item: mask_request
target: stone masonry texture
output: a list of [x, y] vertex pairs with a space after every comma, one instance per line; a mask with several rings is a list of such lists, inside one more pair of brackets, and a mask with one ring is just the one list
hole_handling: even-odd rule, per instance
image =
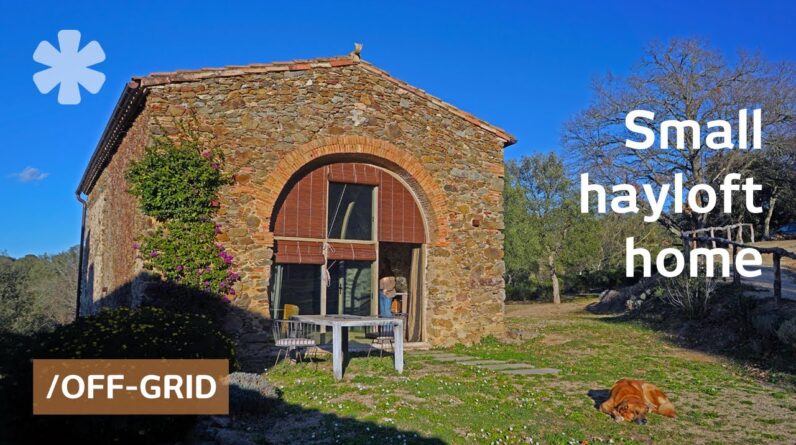
[[263, 331], [269, 317], [269, 282], [274, 253], [270, 221], [277, 197], [291, 176], [305, 166], [337, 161], [365, 162], [391, 170], [404, 179], [418, 199], [427, 227], [425, 286], [426, 309], [425, 340], [434, 345], [471, 344], [488, 335], [503, 336], [504, 286], [502, 191], [504, 139], [364, 66], [355, 63], [341, 66], [223, 76], [147, 86], [144, 104], [117, 150], [90, 190], [87, 211], [82, 312], [89, 315], [102, 305], [138, 305], [146, 292], [141, 265], [132, 246], [152, 223], [141, 214], [124, 178], [129, 162], [139, 156], [156, 136], [179, 137], [187, 128], [203, 142], [223, 151], [226, 170], [235, 176], [233, 183], [222, 190], [217, 221], [223, 227], [219, 239], [235, 257], [235, 268], [242, 276], [232, 305], [241, 311], [232, 311], [226, 326], [235, 336], [241, 353], [255, 352], [268, 337]]

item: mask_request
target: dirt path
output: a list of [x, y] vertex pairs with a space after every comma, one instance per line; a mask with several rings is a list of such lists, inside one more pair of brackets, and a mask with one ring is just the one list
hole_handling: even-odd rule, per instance
[[580, 302], [566, 302], [558, 305], [545, 303], [533, 304], [527, 304], [523, 303], [511, 304], [506, 304], [505, 316], [511, 318], [548, 319], [567, 316], [582, 313], [584, 304]]
[[[748, 292], [748, 295], [758, 298], [764, 298], [773, 297], [774, 270], [773, 267], [773, 255], [765, 254], [762, 257], [761, 275], [753, 278], [742, 278], [742, 283], [756, 287], [759, 291]], [[781, 259], [782, 273], [782, 298], [787, 299], [796, 300], [796, 260], [784, 257]], [[796, 240], [779, 240], [775, 241], [763, 241], [752, 244], [755, 246], [769, 248], [778, 247], [792, 252], [796, 252]]]
[[[773, 297], [774, 271], [773, 267], [769, 266], [761, 266], [761, 276], [750, 278], [742, 278], [742, 283], [754, 286], [761, 290], [758, 292], [751, 292], [748, 294], [760, 298]], [[796, 300], [796, 273], [782, 267], [782, 285], [781, 289], [782, 293], [782, 298]]]
[[[774, 269], [773, 268], [773, 255], [763, 255], [763, 264], [761, 276], [753, 278], [742, 278], [743, 283], [753, 285], [763, 291], [750, 294], [760, 298], [769, 297], [773, 297]], [[796, 260], [788, 258], [781, 258], [782, 274], [782, 298], [796, 300]], [[754, 244], [755, 246], [771, 248], [778, 247], [792, 252], [796, 252], [796, 240], [778, 240], [776, 241], [762, 241]]]
[[[792, 252], [796, 252], [796, 240], [779, 240], [775, 241], [763, 241], [752, 244], [761, 247], [766, 247], [770, 248], [774, 247], [778, 247]], [[781, 263], [782, 267], [796, 272], [796, 260], [788, 258], [782, 258]], [[773, 255], [763, 255], [763, 265], [771, 266]]]

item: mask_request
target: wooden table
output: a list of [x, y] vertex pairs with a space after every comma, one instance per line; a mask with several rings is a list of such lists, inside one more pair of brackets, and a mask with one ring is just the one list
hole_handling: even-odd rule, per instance
[[341, 380], [343, 376], [344, 366], [348, 357], [348, 333], [350, 327], [360, 327], [393, 325], [394, 345], [394, 365], [397, 372], [402, 373], [403, 369], [403, 339], [404, 324], [402, 318], [382, 318], [374, 316], [339, 315], [299, 315], [291, 317], [291, 319], [306, 323], [320, 326], [331, 327], [333, 332], [333, 373], [336, 380]]

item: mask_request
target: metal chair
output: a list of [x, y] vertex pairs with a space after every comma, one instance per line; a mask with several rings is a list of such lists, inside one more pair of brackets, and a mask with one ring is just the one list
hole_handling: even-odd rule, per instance
[[302, 360], [306, 359], [306, 351], [310, 348], [317, 347], [316, 341], [312, 338], [318, 327], [314, 325], [291, 320], [273, 320], [273, 335], [275, 345], [278, 349], [275, 365], [277, 364], [283, 350], [287, 351], [285, 357], [289, 357], [292, 351], [298, 351], [297, 358]]
[[[371, 352], [377, 344], [379, 347], [379, 353], [380, 357], [383, 357], [383, 353], [387, 345], [391, 346], [389, 351], [394, 352], [394, 324], [382, 325], [369, 327], [364, 338], [372, 340], [367, 356], [370, 357]], [[378, 318], [398, 318], [403, 320], [404, 329], [406, 329], [406, 324], [408, 316], [404, 313], [394, 313], [392, 317], [385, 317], [381, 316]]]

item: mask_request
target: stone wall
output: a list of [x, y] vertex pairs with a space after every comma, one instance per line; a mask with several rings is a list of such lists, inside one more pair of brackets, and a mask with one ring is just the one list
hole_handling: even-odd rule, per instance
[[[235, 183], [223, 190], [218, 221], [224, 229], [220, 239], [234, 256], [242, 279], [234, 305], [252, 314], [268, 317], [268, 289], [273, 253], [270, 220], [275, 200], [289, 178], [307, 163], [346, 160], [365, 161], [387, 168], [404, 178], [417, 197], [425, 215], [430, 237], [426, 254], [427, 340], [438, 345], [475, 342], [485, 335], [503, 335], [504, 282], [502, 197], [503, 179], [503, 141], [490, 132], [358, 64], [346, 66], [212, 78], [149, 87], [145, 113], [135, 123], [146, 127], [149, 135], [178, 136], [187, 125], [204, 141], [224, 151], [227, 169], [235, 175]], [[140, 152], [141, 135], [132, 130], [91, 194], [101, 196], [101, 189], [111, 190], [102, 218], [120, 225], [117, 235], [94, 247], [94, 256], [101, 252], [103, 273], [114, 277], [106, 282], [113, 286], [138, 273], [135, 264], [118, 259], [129, 255], [134, 232], [142, 227], [130, 212], [130, 197], [118, 192], [127, 189], [120, 171], [130, 157]]]
[[140, 304], [145, 280], [142, 274], [142, 264], [133, 248], [141, 233], [151, 223], [138, 210], [137, 200], [129, 194], [125, 174], [131, 160], [140, 157], [149, 140], [149, 114], [145, 111], [139, 115], [122, 142], [117, 152], [103, 172], [88, 196], [84, 242], [84, 284], [81, 297], [81, 314], [95, 313], [101, 306], [135, 306]]

